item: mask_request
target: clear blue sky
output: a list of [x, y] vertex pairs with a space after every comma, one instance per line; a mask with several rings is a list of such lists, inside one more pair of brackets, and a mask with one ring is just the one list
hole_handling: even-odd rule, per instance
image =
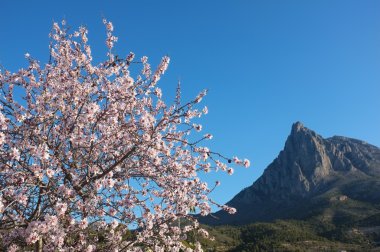
[[2, 0], [0, 4], [0, 64], [13, 71], [26, 65], [23, 55], [27, 52], [44, 62], [48, 60], [48, 35], [53, 21], [65, 19], [74, 29], [83, 24], [89, 28], [89, 42], [93, 47], [96, 60], [104, 59], [106, 50], [104, 45], [105, 33], [101, 17], [111, 20], [115, 27], [115, 34], [120, 38], [116, 49], [121, 56], [132, 50], [139, 56], [147, 55], [151, 60], [152, 65], [156, 65], [163, 55], [171, 56], [171, 64], [160, 84], [165, 94], [172, 96], [176, 86], [177, 79], [181, 79], [183, 96], [189, 100], [205, 87], [211, 91], [204, 101], [210, 112], [203, 120], [204, 129], [215, 136], [209, 146], [227, 155], [236, 155], [249, 158], [254, 165], [249, 169], [237, 168], [233, 176], [224, 176], [219, 173], [211, 175], [210, 182], [220, 178], [223, 184], [215, 194], [216, 199], [223, 203], [258, 178], [282, 148], [293, 122], [300, 121], [323, 136], [343, 135], [364, 140], [380, 147], [380, 1], [334, 0], [294, 1], [248, 0], [180, 1], [116, 0], [100, 1], [38, 1]]

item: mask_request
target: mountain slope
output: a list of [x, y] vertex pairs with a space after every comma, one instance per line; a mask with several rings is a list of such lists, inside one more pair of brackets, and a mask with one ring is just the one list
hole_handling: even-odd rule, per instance
[[312, 218], [327, 219], [335, 223], [355, 222], [372, 215], [380, 213], [380, 149], [362, 141], [344, 137], [335, 136], [331, 138], [324, 139], [313, 131], [305, 127], [299, 121], [292, 126], [291, 133], [287, 139], [285, 146], [278, 156], [265, 170], [262, 176], [251, 186], [244, 189], [226, 204], [235, 207], [238, 212], [234, 215], [229, 215], [222, 211], [217, 212], [212, 217], [202, 218], [201, 222], [212, 225], [231, 224], [245, 224], [257, 221], [271, 221], [277, 219], [305, 219]]

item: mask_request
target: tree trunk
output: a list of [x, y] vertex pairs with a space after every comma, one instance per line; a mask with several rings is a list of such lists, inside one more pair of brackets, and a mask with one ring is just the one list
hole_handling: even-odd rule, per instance
[[35, 246], [35, 250], [33, 251], [38, 252], [42, 252], [43, 250], [43, 242], [42, 238], [38, 238], [40, 239], [36, 242]]

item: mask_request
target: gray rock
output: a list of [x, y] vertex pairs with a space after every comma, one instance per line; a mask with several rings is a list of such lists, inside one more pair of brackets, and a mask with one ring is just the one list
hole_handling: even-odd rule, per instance
[[[376, 190], [380, 189], [380, 149], [363, 141], [337, 136], [325, 139], [299, 122], [295, 122], [292, 127], [291, 132], [286, 141], [285, 146], [278, 156], [265, 170], [262, 176], [249, 187], [245, 188], [226, 204], [237, 208], [237, 214], [229, 215], [222, 211], [215, 213], [213, 217], [202, 218], [201, 221], [207, 224], [242, 224], [254, 221], [266, 221], [281, 218], [296, 218], [304, 215], [303, 211], [307, 205], [311, 206], [314, 199], [330, 191], [344, 191], [346, 198], [358, 198], [363, 191], [359, 184], [368, 185], [367, 191], [371, 199], [380, 198], [380, 193]], [[369, 183], [372, 179], [376, 182]]]

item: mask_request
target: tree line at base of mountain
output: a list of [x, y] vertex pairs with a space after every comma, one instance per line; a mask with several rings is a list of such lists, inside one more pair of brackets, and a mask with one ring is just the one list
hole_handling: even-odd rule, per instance
[[[198, 238], [203, 245], [206, 251], [250, 252], [261, 251], [354, 251], [380, 251], [380, 229], [375, 229], [370, 232], [363, 227], [347, 226], [337, 226], [328, 222], [323, 222], [316, 219], [308, 221], [290, 220], [279, 220], [272, 222], [262, 222], [241, 226], [218, 226], [216, 227], [204, 226], [215, 239], [213, 241], [205, 239]], [[187, 241], [191, 244], [198, 237], [189, 236]], [[371, 218], [380, 221], [380, 214]]]

